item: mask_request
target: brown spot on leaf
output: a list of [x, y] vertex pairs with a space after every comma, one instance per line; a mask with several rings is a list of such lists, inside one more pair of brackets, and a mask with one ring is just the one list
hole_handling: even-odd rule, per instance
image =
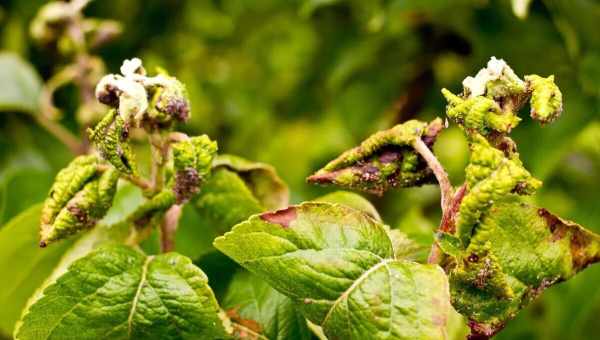
[[188, 168], [178, 171], [175, 176], [175, 183], [173, 189], [175, 196], [177, 204], [181, 204], [186, 202], [195, 194], [199, 191], [200, 178], [196, 169], [189, 167]]
[[398, 161], [402, 159], [402, 154], [399, 152], [392, 151], [390, 150], [386, 150], [388, 151], [384, 151], [379, 157], [380, 162], [385, 164], [394, 162]]
[[437, 119], [433, 121], [427, 126], [427, 127], [425, 132], [421, 138], [424, 143], [430, 148], [432, 147], [436, 140], [437, 136], [441, 131], [444, 127], [441, 121], [442, 120]]
[[238, 324], [256, 333], [261, 333], [261, 328], [260, 324], [256, 321], [251, 319], [245, 319], [240, 316], [239, 313], [238, 307], [236, 307], [226, 311], [226, 315], [233, 321]]
[[468, 325], [471, 330], [471, 332], [466, 339], [471, 340], [485, 340], [489, 339], [505, 327], [504, 323], [496, 325], [491, 325], [477, 322], [473, 320], [468, 320]]
[[270, 223], [278, 224], [285, 228], [289, 228], [291, 222], [293, 222], [297, 217], [296, 207], [290, 206], [290, 207], [272, 212], [264, 213], [260, 215], [260, 218]]

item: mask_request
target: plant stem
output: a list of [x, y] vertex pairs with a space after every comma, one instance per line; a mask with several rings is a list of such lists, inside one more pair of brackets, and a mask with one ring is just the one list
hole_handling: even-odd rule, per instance
[[152, 150], [151, 149], [152, 159], [151, 171], [152, 181], [152, 187], [154, 192], [159, 192], [163, 188], [164, 182], [164, 178], [163, 169], [166, 163], [169, 149], [169, 145], [159, 133], [153, 133], [149, 136], [149, 140]]
[[175, 245], [175, 236], [178, 226], [182, 210], [182, 205], [173, 205], [165, 214], [163, 221], [161, 224], [161, 250], [163, 253], [168, 252], [173, 250]]
[[[423, 141], [421, 138], [417, 138], [413, 144], [415, 149], [425, 160], [439, 183], [441, 195], [442, 219], [438, 230], [443, 231], [445, 225], [452, 220], [454, 201], [454, 190], [445, 170], [439, 161]], [[434, 241], [432, 248], [428, 257], [428, 263], [433, 264], [440, 263], [442, 252], [437, 242]]]
[[433, 172], [439, 184], [441, 192], [441, 206], [443, 212], [447, 211], [450, 207], [451, 200], [453, 195], [453, 188], [451, 183], [445, 170], [441, 164], [435, 156], [423, 141], [418, 137], [413, 144], [413, 146], [418, 153], [424, 158], [429, 167]]
[[86, 153], [86, 149], [84, 145], [80, 142], [78, 138], [63, 126], [52, 120], [47, 117], [44, 112], [39, 113], [41, 114], [35, 116], [37, 122], [41, 126], [54, 136], [66, 146], [73, 154], [78, 155]]

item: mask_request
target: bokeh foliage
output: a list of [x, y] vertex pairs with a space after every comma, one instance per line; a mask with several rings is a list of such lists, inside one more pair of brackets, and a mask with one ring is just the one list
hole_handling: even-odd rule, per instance
[[[443, 114], [445, 103], [438, 89], [445, 87], [456, 93], [465, 74], [473, 74], [492, 56], [505, 59], [517, 73], [554, 74], [564, 96], [564, 115], [554, 124], [542, 127], [527, 119], [513, 132], [526, 167], [546, 184], [532, 201], [600, 233], [600, 35], [598, 31], [600, 4], [594, 0], [533, 0], [527, 18], [515, 17], [509, 0], [372, 0], [267, 0], [247, 1], [231, 0], [113, 1], [93, 1], [85, 14], [121, 21], [125, 34], [98, 52], [112, 72], [116, 70], [123, 59], [138, 56], [144, 59], [147, 69], [162, 66], [187, 85], [192, 105], [192, 121], [183, 128], [195, 134], [205, 133], [218, 140], [221, 151], [272, 164], [290, 186], [292, 203], [311, 199], [333, 190], [306, 185], [305, 178], [338, 154], [374, 132], [415, 117], [427, 121]], [[34, 203], [42, 201], [57, 171], [71, 160], [69, 151], [36, 124], [30, 113], [35, 114], [40, 85], [63, 61], [56, 52], [34, 46], [28, 36], [28, 24], [44, 1], [3, 0], [0, 13], [0, 117], [0, 221], [2, 225]], [[541, 299], [529, 307], [499, 335], [498, 339], [568, 339], [593, 338], [598, 332], [600, 266], [594, 266], [568, 282], [547, 291]], [[427, 187], [397, 191], [383, 198], [367, 197], [376, 205], [386, 223], [425, 243], [432, 241], [432, 231], [439, 218], [439, 199], [436, 187]], [[434, 149], [456, 184], [461, 181], [467, 159], [466, 140], [455, 127], [442, 132]], [[65, 110], [63, 124], [77, 132], [75, 89], [68, 86], [57, 93], [57, 104]], [[228, 281], [210, 278], [217, 294]], [[210, 265], [202, 268], [211, 276]]]

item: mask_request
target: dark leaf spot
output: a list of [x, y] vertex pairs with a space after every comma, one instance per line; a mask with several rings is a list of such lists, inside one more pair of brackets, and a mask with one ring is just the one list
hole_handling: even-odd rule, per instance
[[278, 224], [285, 228], [289, 228], [290, 223], [296, 219], [297, 215], [296, 208], [292, 206], [290, 207], [272, 212], [264, 213], [260, 215], [260, 218], [270, 223]]

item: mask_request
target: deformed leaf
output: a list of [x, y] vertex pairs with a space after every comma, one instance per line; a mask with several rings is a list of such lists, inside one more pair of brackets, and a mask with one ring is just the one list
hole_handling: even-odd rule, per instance
[[562, 94], [559, 88], [554, 82], [554, 76], [550, 76], [545, 78], [535, 75], [531, 75], [525, 77], [525, 78], [532, 93], [531, 100], [531, 117], [544, 123], [552, 122], [558, 118], [562, 112], [563, 108], [562, 98]]
[[131, 147], [127, 140], [129, 135], [129, 125], [118, 113], [116, 109], [111, 109], [99, 123], [93, 129], [88, 129], [89, 138], [99, 151], [103, 158], [112, 164], [116, 169], [125, 174], [137, 174], [137, 169], [135, 156]]
[[42, 210], [40, 236], [40, 246], [44, 247], [49, 244], [85, 229], [91, 228], [106, 214], [112, 203], [115, 193], [119, 176], [116, 170], [108, 169], [102, 172], [98, 170], [98, 159], [94, 156], [80, 156], [74, 160], [65, 168], [58, 173]]
[[38, 74], [32, 66], [15, 54], [6, 52], [0, 53], [0, 79], [2, 79], [2, 85], [0, 88], [0, 111], [17, 111], [30, 113], [34, 113], [38, 110], [39, 102], [42, 86], [42, 82]]
[[306, 318], [323, 328], [326, 335], [332, 339], [359, 339], [372, 338], [405, 339], [409, 338], [436, 339], [444, 337], [449, 308], [447, 279], [442, 270], [434, 265], [424, 265], [394, 258], [393, 244], [384, 225], [362, 212], [339, 204], [309, 202], [282, 210], [256, 215], [234, 227], [231, 231], [215, 240], [215, 247], [258, 276], [296, 303]]
[[247, 272], [238, 272], [230, 284], [222, 304], [232, 322], [242, 325], [243, 327], [272, 340], [311, 339], [311, 334], [304, 317], [297, 311], [296, 307], [289, 298], [278, 292], [261, 279]]
[[479, 219], [494, 202], [512, 193], [525, 194], [531, 194], [541, 186], [541, 182], [533, 177], [523, 166], [518, 154], [514, 152], [508, 157], [501, 151], [491, 146], [485, 138], [475, 133], [471, 138], [471, 158], [466, 170], [467, 192], [460, 205], [456, 219], [456, 232], [461, 241], [466, 245], [469, 241], [473, 228]]
[[98, 249], [73, 263], [66, 273], [45, 289], [41, 298], [26, 310], [14, 333], [15, 339], [49, 339], [72, 338], [74, 334], [80, 339], [116, 338], [123, 339], [158, 339], [171, 338], [194, 339], [218, 339], [227, 337], [216, 300], [203, 272], [192, 264], [189, 259], [175, 253], [170, 253], [148, 257], [126, 246], [106, 246]]
[[289, 199], [289, 191], [286, 185], [272, 166], [264, 163], [250, 161], [240, 157], [232, 155], [223, 154], [216, 157], [213, 163], [213, 168], [218, 168], [223, 167], [238, 174], [245, 182], [254, 195], [265, 209], [270, 210], [283, 208], [288, 205]]
[[432, 172], [428, 167], [426, 163], [414, 150], [412, 145], [417, 138], [421, 138], [428, 147], [432, 147], [437, 135], [442, 128], [442, 122], [439, 118], [429, 123], [411, 120], [387, 130], [378, 132], [368, 138], [358, 146], [345, 152], [307, 179], [310, 183], [323, 184], [334, 184], [345, 188], [356, 189], [381, 195], [386, 191], [395, 187], [409, 187], [436, 182]]
[[505, 323], [536, 298], [548, 287], [568, 279], [587, 266], [600, 260], [600, 236], [588, 231], [575, 223], [558, 218], [546, 210], [534, 207], [521, 202], [513, 196], [494, 204], [473, 231], [470, 244], [465, 250], [456, 252], [452, 256], [448, 269], [453, 306], [470, 320], [470, 326], [474, 335], [491, 336], [504, 327]]
[[217, 143], [210, 140], [207, 135], [194, 137], [172, 144], [174, 169], [174, 181], [172, 185], [175, 195], [177, 204], [185, 203], [200, 190], [200, 185], [207, 179], [210, 174], [212, 161], [217, 151]]

